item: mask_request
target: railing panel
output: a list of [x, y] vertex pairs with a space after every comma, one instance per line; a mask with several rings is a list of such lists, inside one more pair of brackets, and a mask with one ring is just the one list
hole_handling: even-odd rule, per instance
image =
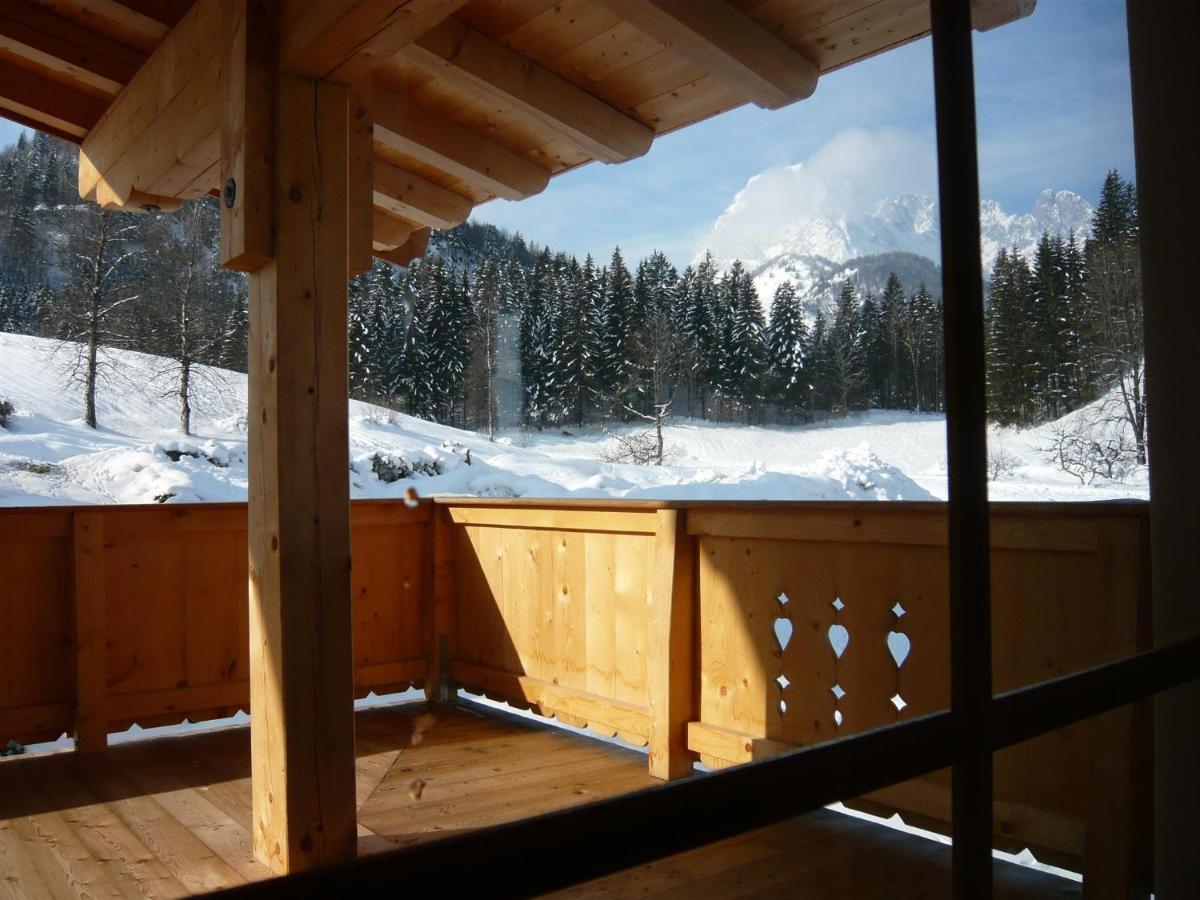
[[[699, 719], [689, 728], [689, 743], [705, 762], [720, 767], [947, 708], [949, 701], [949, 636], [944, 509], [896, 506], [881, 509], [802, 507], [755, 510], [700, 509], [689, 513], [689, 529], [699, 540], [698, 627]], [[995, 690], [1009, 690], [1128, 655], [1146, 646], [1149, 633], [1145, 585], [1148, 548], [1143, 510], [1092, 506], [1060, 511], [1043, 507], [996, 507], [993, 548], [993, 645]], [[1119, 712], [1096, 722], [1072, 726], [996, 754], [995, 783], [998, 842], [1033, 847], [1056, 861], [1079, 864], [1087, 827], [1107, 827], [1098, 809], [1114, 814], [1093, 771], [1119, 771], [1128, 783], [1135, 742], [1129, 715]], [[859, 805], [882, 813], [901, 812], [920, 824], [944, 828], [949, 818], [949, 773], [879, 791]]]
[[72, 726], [74, 683], [71, 520], [68, 513], [24, 508], [0, 520], [0, 729], [0, 747], [11, 738], [26, 741], [54, 738]]
[[[148, 726], [225, 716], [249, 706], [246, 507], [242, 504], [198, 504], [161, 507], [84, 507], [48, 510], [0, 509], [0, 562], [7, 586], [0, 608], [0, 742], [49, 740], [77, 729], [84, 749], [103, 746], [104, 733], [137, 724]], [[352, 591], [356, 692], [399, 690], [424, 680], [427, 670], [423, 628], [426, 603], [429, 503], [410, 510], [404, 503], [352, 503]], [[102, 537], [87, 548], [80, 542], [94, 533]], [[82, 552], [98, 556], [80, 565]]]
[[615, 511], [451, 506], [455, 583], [456, 626], [453, 643], [454, 678], [469, 687], [555, 715], [572, 724], [588, 724], [605, 733], [619, 733], [636, 742], [645, 742], [648, 733], [647, 646], [654, 565], [655, 511]]

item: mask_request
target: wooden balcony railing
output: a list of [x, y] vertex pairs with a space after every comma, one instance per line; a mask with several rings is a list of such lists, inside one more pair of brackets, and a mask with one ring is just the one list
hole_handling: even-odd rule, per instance
[[[453, 687], [484, 694], [650, 748], [650, 771], [664, 778], [687, 774], [696, 758], [713, 767], [728, 766], [943, 709], [950, 700], [946, 509], [941, 504], [691, 504], [455, 500], [409, 506], [397, 501], [361, 501], [352, 505], [355, 694], [423, 685], [434, 699]], [[82, 750], [102, 746], [108, 731], [223, 716], [249, 706], [245, 505], [0, 509], [0, 573], [5, 585], [0, 611], [0, 741], [33, 742], [75, 732]], [[998, 692], [1129, 655], [1149, 646], [1147, 515], [1143, 505], [997, 505], [992, 514], [994, 682]], [[1135, 837], [1148, 830], [1149, 727], [1144, 706], [1121, 709], [1002, 751], [995, 759], [995, 845], [1032, 848], [1040, 858], [1083, 870], [1094, 883], [1119, 883], [1145, 861], [1146, 846]], [[949, 775], [939, 773], [861, 797], [850, 804], [946, 831], [949, 821]]]

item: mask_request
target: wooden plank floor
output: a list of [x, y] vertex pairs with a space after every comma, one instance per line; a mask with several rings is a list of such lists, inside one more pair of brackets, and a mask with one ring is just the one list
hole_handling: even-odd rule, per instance
[[[249, 733], [245, 727], [125, 744], [88, 756], [71, 753], [0, 760], [0, 897], [171, 897], [217, 889], [268, 876], [250, 849]], [[451, 709], [408, 704], [358, 713], [358, 786], [360, 853], [377, 852], [651, 786], [644, 755], [473, 704]], [[639, 896], [649, 894], [715, 897], [773, 893], [794, 896], [945, 896], [949, 888], [949, 848], [835, 813], [821, 812], [570, 890], [567, 895]], [[1014, 866], [999, 867], [997, 897], [1057, 897], [1073, 885]]]

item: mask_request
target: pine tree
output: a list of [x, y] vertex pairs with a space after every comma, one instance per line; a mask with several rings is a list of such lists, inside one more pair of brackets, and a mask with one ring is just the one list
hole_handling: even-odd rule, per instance
[[520, 339], [520, 351], [524, 397], [523, 419], [540, 430], [547, 425], [552, 411], [553, 391], [553, 359], [555, 310], [553, 304], [553, 267], [550, 255], [547, 250], [539, 256], [527, 280], [527, 288], [521, 310]]
[[863, 404], [868, 407], [879, 407], [883, 405], [882, 399], [885, 393], [890, 374], [887, 367], [887, 347], [885, 338], [881, 311], [870, 291], [868, 291], [862, 303], [859, 314], [862, 332], [862, 341], [864, 364], [864, 377]]
[[1133, 435], [1138, 464], [1149, 461], [1146, 425], [1148, 414], [1144, 381], [1145, 351], [1143, 325], [1142, 287], [1135, 187], [1113, 170], [1106, 178], [1093, 224], [1093, 235], [1084, 249], [1086, 304], [1093, 313], [1092, 328], [1087, 338], [1096, 363], [1096, 377], [1102, 387], [1114, 390], [1120, 405], [1120, 412]]
[[810, 398], [808, 406], [811, 411], [829, 411], [833, 404], [833, 381], [830, 339], [827, 320], [823, 310], [819, 309], [815, 316], [809, 345], [805, 357], [807, 362], [806, 373], [808, 377]]
[[637, 319], [634, 284], [618, 246], [614, 251], [603, 281], [598, 313], [599, 330], [596, 366], [596, 392], [611, 404], [614, 411], [620, 410], [627, 400], [633, 371], [632, 348], [634, 337], [641, 324]]
[[736, 397], [748, 422], [763, 401], [762, 382], [769, 363], [766, 339], [766, 327], [762, 307], [752, 278], [736, 260], [730, 272], [733, 289], [733, 302], [731, 312], [732, 362]]
[[558, 315], [555, 328], [557, 340], [553, 362], [555, 392], [559, 418], [574, 420], [580, 427], [584, 424], [595, 388], [599, 322], [600, 278], [592, 259], [589, 255], [582, 268], [573, 259], [558, 280]]
[[706, 253], [705, 257], [696, 268], [686, 270], [680, 283], [681, 327], [684, 337], [689, 405], [689, 412], [706, 418], [708, 414], [708, 399], [716, 384], [719, 365], [717, 356], [718, 334], [718, 323], [714, 318], [717, 308], [716, 265], [710, 253]]
[[829, 373], [833, 411], [843, 415], [852, 410], [862, 408], [865, 404], [867, 376], [864, 342], [864, 333], [857, 295], [853, 282], [846, 281], [840, 292], [829, 334]]
[[902, 323], [907, 314], [907, 305], [904, 288], [896, 274], [892, 271], [889, 275], [880, 301], [879, 312], [880, 327], [878, 339], [881, 345], [875, 349], [882, 357], [884, 374], [879, 387], [879, 404], [885, 408], [900, 409], [910, 405], [910, 393], [903, 357]]
[[809, 336], [803, 313], [791, 281], [784, 281], [777, 289], [771, 305], [768, 347], [771, 392], [783, 415], [790, 421], [803, 411], [810, 399], [806, 355]]

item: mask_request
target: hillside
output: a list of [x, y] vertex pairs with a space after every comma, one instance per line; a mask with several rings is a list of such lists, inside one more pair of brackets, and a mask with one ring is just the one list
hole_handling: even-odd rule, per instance
[[[659, 468], [603, 462], [611, 438], [596, 428], [569, 435], [560, 431], [508, 433], [496, 440], [353, 401], [349, 403], [353, 497], [398, 497], [411, 485], [421, 494], [458, 494], [487, 496], [817, 500], [925, 500], [945, 497], [944, 422], [942, 416], [875, 411], [825, 425], [789, 428], [762, 428], [680, 420], [666, 428], [673, 464]], [[78, 388], [71, 384], [52, 340], [0, 333], [0, 395], [17, 409], [7, 429], [0, 429], [0, 505], [222, 501], [246, 498], [245, 375], [205, 367], [197, 379], [195, 438], [174, 431], [178, 415], [167, 394], [163, 359], [129, 351], [112, 351], [113, 377], [102, 386], [98, 400], [99, 430], [83, 426]], [[1046, 431], [1006, 432], [1000, 438], [1021, 465], [993, 486], [996, 499], [1074, 500], [1148, 496], [1143, 472], [1127, 483], [1106, 482], [1085, 486], [1048, 466], [1037, 449], [1046, 440]], [[416, 464], [441, 473], [383, 482], [371, 468], [376, 454], [393, 465]]]

